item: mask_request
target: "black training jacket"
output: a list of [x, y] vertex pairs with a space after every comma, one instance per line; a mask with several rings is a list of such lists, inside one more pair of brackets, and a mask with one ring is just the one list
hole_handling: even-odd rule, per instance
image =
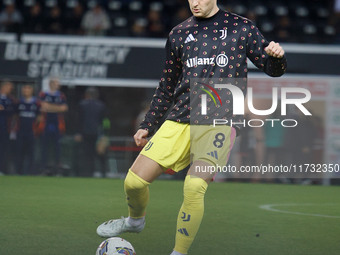
[[[151, 103], [150, 109], [146, 115], [144, 121], [140, 124], [140, 128], [148, 130], [150, 136], [160, 126], [160, 121], [168, 111], [170, 107], [174, 104], [167, 117], [168, 120], [185, 123], [190, 123], [190, 79], [197, 78], [231, 78], [229, 79], [247, 78], [247, 57], [260, 69], [270, 76], [275, 77], [282, 76], [285, 72], [287, 64], [285, 56], [280, 59], [271, 57], [267, 55], [264, 49], [269, 44], [252, 21], [238, 15], [225, 11], [220, 10], [214, 16], [205, 19], [197, 18], [193, 16], [175, 27], [169, 34], [166, 45], [166, 59], [162, 77], [156, 90]], [[225, 118], [232, 118], [232, 104], [227, 100], [229, 104]], [[246, 86], [241, 86], [244, 95], [246, 91]]]

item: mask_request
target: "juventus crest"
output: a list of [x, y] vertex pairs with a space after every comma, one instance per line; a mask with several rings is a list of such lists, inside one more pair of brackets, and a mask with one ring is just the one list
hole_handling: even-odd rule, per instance
[[223, 40], [227, 37], [227, 30], [225, 29], [221, 29], [223, 30], [218, 30], [223, 34], [219, 37], [222, 41]]

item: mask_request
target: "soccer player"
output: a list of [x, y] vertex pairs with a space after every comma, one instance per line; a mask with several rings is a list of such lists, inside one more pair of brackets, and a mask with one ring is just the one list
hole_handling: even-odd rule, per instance
[[95, 87], [91, 87], [87, 89], [86, 88], [85, 97], [79, 104], [78, 111], [78, 127], [79, 133], [75, 137], [76, 141], [82, 142], [82, 148], [84, 151], [84, 156], [83, 160], [84, 164], [81, 174], [83, 176], [93, 176], [95, 172], [96, 161], [97, 157], [100, 162], [101, 169], [101, 174], [105, 177], [106, 170], [105, 163], [106, 161], [104, 152], [102, 156], [98, 154], [96, 148], [98, 142], [98, 138], [103, 134], [103, 129], [102, 125], [106, 114], [106, 108], [103, 102], [99, 98], [99, 92]]
[[47, 154], [50, 143], [54, 148], [54, 159], [56, 167], [60, 167], [60, 145], [59, 143], [61, 135], [65, 132], [65, 123], [63, 113], [67, 111], [68, 109], [65, 96], [60, 90], [60, 84], [58, 79], [54, 78], [50, 80], [49, 87], [49, 91], [40, 93], [39, 98], [41, 102], [42, 121], [40, 126], [42, 138], [42, 147], [41, 145], [42, 153], [42, 170], [46, 172], [47, 161], [48, 159]]
[[14, 100], [10, 95], [13, 89], [13, 84], [8, 81], [4, 81], [0, 86], [0, 174], [7, 173], [7, 156], [9, 148], [9, 135], [11, 128], [11, 118], [14, 112]]
[[[190, 164], [190, 147], [193, 141], [190, 137], [190, 129], [194, 129], [196, 125], [190, 125], [190, 120], [193, 116], [190, 105], [190, 81], [199, 78], [221, 78], [230, 77], [243, 79], [247, 77], [247, 57], [259, 68], [269, 75], [275, 77], [281, 76], [286, 71], [286, 61], [282, 47], [278, 43], [272, 42], [268, 43], [254, 24], [249, 20], [229, 12], [220, 10], [217, 5], [217, 0], [188, 0], [193, 16], [177, 26], [170, 32], [166, 45], [166, 60], [163, 75], [157, 88], [149, 110], [134, 137], [137, 146], [145, 146], [129, 170], [124, 183], [125, 190], [129, 213], [129, 217], [108, 221], [100, 225], [97, 229], [97, 234], [103, 237], [117, 236], [124, 232], [141, 232], [145, 225], [145, 213], [149, 198], [149, 184], [169, 168], [177, 172]], [[200, 151], [196, 146], [191, 166], [184, 182], [184, 199], [178, 215], [175, 245], [171, 255], [187, 254], [190, 247], [198, 231], [204, 212], [204, 197], [209, 183], [212, 179], [213, 173], [195, 170], [197, 166], [210, 166], [216, 164], [214, 154]], [[237, 130], [233, 127], [225, 126], [216, 135], [202, 141], [196, 137], [202, 149], [214, 147], [222, 159], [227, 160], [229, 153], [234, 142]], [[166, 120], [149, 142], [146, 138], [153, 134], [160, 120], [171, 106], [175, 103]], [[232, 104], [225, 113], [228, 118], [232, 116]], [[208, 57], [209, 61], [200, 61]], [[246, 88], [242, 87], [243, 94]], [[208, 136], [212, 134], [209, 130]]]
[[[22, 96], [16, 106], [16, 112], [18, 116], [17, 133], [17, 173], [21, 174], [34, 174], [33, 163], [34, 165], [35, 138], [34, 129], [36, 121], [40, 114], [40, 103], [38, 99], [34, 95], [34, 89], [33, 85], [24, 85], [21, 89]], [[27, 159], [27, 167], [24, 166], [24, 163]]]

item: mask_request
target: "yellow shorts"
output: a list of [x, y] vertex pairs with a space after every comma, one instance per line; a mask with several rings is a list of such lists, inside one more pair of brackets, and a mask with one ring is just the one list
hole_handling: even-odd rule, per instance
[[173, 121], [167, 120], [145, 146], [141, 152], [141, 154], [155, 161], [166, 169], [171, 169], [177, 173], [187, 167], [192, 162], [199, 160], [207, 162], [213, 165], [225, 166], [227, 162], [236, 137], [236, 130], [230, 126], [220, 125], [215, 127], [206, 125], [191, 125], [188, 123], [178, 123]]

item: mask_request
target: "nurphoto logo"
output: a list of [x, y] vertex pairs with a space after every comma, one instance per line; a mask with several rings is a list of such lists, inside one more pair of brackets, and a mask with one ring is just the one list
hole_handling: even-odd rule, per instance
[[[249, 87], [243, 92], [240, 87], [229, 83], [223, 83], [209, 84], [202, 82], [198, 82], [200, 88], [198, 89], [204, 93], [200, 93], [200, 114], [203, 116], [209, 116], [210, 114], [208, 105], [210, 101], [214, 102], [215, 107], [220, 109], [219, 111], [221, 114], [214, 113], [212, 116], [219, 116], [223, 117], [223, 111], [227, 111], [225, 107], [222, 107], [224, 102], [230, 102], [232, 107], [231, 106], [232, 115], [245, 115], [245, 102], [251, 114], [258, 116], [268, 116], [281, 109], [281, 116], [287, 116], [287, 110], [288, 106], [295, 106], [304, 116], [312, 116], [311, 112], [303, 105], [311, 100], [311, 93], [307, 88], [285, 87], [273, 87], [271, 93], [271, 105], [269, 109], [256, 109], [254, 105], [254, 93], [253, 88]], [[254, 119], [238, 121], [224, 118], [213, 118], [211, 125], [228, 125], [232, 126], [237, 125], [255, 127], [259, 127], [263, 126], [265, 122], [269, 122], [273, 127], [276, 122], [285, 127], [294, 127], [298, 125], [298, 121], [294, 119]], [[223, 95], [227, 95], [228, 93], [229, 97], [226, 101], [226, 98], [222, 99]], [[247, 100], [245, 97], [245, 91], [247, 95]]]

